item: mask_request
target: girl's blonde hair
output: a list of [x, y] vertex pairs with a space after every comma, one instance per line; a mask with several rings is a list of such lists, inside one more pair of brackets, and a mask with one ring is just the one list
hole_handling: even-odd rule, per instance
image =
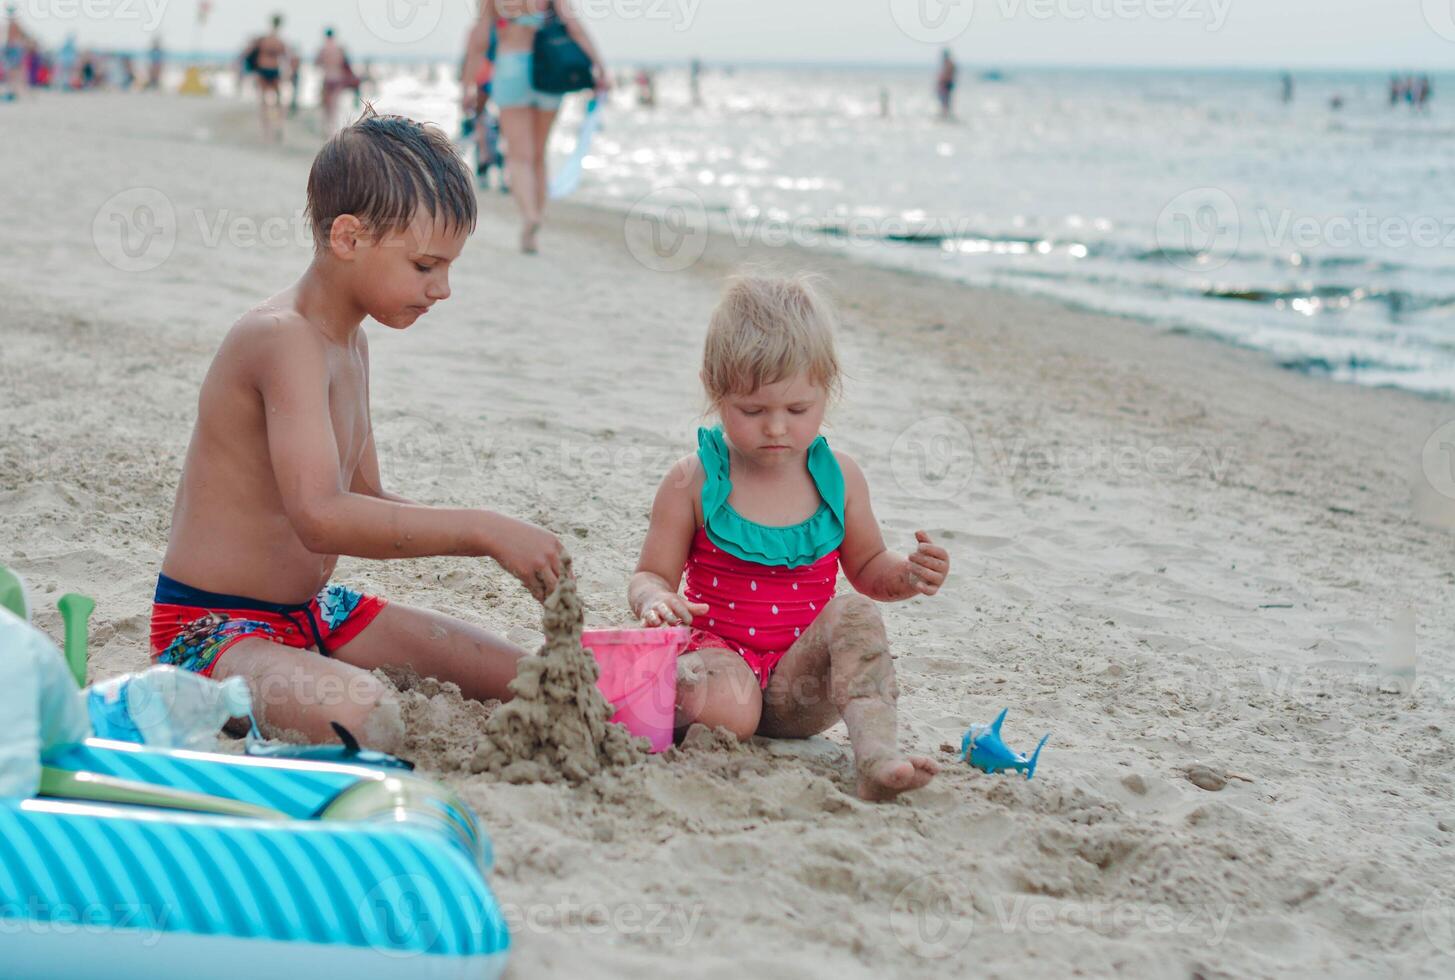
[[704, 350], [701, 378], [712, 406], [717, 407], [726, 396], [747, 394], [804, 372], [812, 382], [823, 386], [832, 400], [841, 389], [841, 373], [834, 342], [836, 315], [810, 276], [778, 277], [746, 275], [730, 279], [721, 301], [711, 317]]

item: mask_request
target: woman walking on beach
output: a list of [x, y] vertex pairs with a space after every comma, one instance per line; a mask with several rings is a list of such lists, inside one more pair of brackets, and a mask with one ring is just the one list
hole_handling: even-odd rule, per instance
[[525, 254], [535, 254], [546, 200], [546, 149], [562, 96], [535, 90], [532, 81], [533, 47], [537, 31], [552, 18], [558, 18], [572, 38], [591, 59], [598, 94], [609, 88], [609, 76], [594, 43], [568, 3], [557, 4], [550, 0], [482, 0], [479, 19], [470, 33], [462, 82], [472, 94], [490, 39], [491, 28], [498, 30], [498, 48], [492, 76], [492, 96], [499, 109], [509, 183], [521, 216], [520, 248]]

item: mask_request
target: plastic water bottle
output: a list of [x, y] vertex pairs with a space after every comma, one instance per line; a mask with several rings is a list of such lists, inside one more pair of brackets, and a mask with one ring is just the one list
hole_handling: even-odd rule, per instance
[[165, 664], [137, 674], [123, 675], [87, 688], [87, 704], [96, 736], [162, 747], [199, 749], [212, 747], [223, 724], [231, 717], [248, 717], [251, 713], [251, 695], [246, 681], [238, 676], [219, 682]]

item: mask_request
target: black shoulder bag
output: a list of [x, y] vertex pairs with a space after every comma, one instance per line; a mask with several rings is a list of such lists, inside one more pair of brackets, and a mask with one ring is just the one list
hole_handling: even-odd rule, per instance
[[571, 37], [563, 21], [556, 15], [554, 1], [550, 6], [545, 24], [537, 30], [534, 42], [532, 62], [532, 86], [538, 91], [549, 94], [564, 94], [594, 87], [593, 64], [589, 56]]

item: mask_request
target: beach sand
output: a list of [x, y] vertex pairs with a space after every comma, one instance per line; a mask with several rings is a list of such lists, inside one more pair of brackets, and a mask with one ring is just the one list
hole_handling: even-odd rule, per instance
[[[479, 810], [498, 855], [492, 882], [514, 925], [510, 975], [667, 976], [1447, 976], [1455, 974], [1455, 695], [1451, 501], [1420, 480], [1420, 450], [1455, 407], [1286, 373], [1259, 356], [1144, 324], [876, 269], [848, 259], [713, 240], [689, 270], [655, 273], [633, 257], [620, 214], [555, 207], [537, 259], [516, 254], [513, 208], [493, 193], [453, 278], [454, 297], [403, 334], [371, 326], [374, 420], [388, 488], [428, 503], [488, 506], [553, 528], [573, 552], [589, 627], [629, 623], [624, 596], [655, 486], [670, 461], [692, 450], [702, 405], [696, 377], [701, 338], [723, 276], [744, 264], [822, 271], [843, 312], [842, 351], [851, 378], [826, 435], [864, 466], [890, 546], [907, 550], [922, 526], [953, 551], [954, 574], [940, 597], [884, 607], [900, 680], [902, 746], [938, 757], [944, 773], [928, 788], [887, 806], [856, 801], [842, 726], [807, 742], [728, 747], [710, 739], [579, 785], [512, 785], [469, 774], [463, 738], [485, 714], [426, 682], [407, 694], [412, 750]], [[0, 285], [6, 305], [0, 340], [0, 555], [30, 580], [41, 626], [59, 637], [54, 598], [68, 590], [94, 595], [92, 678], [145, 667], [150, 598], [201, 378], [225, 329], [249, 305], [292, 282], [309, 259], [301, 211], [313, 141], [299, 134], [283, 149], [258, 145], [252, 115], [232, 103], [90, 94], [0, 106], [7, 146], [0, 158]], [[541, 608], [492, 562], [455, 559], [373, 563], [344, 559], [341, 582], [478, 622], [536, 649]], [[978, 774], [942, 748], [1005, 707], [1013, 748], [1053, 733], [1034, 780]], [[162, 234], [118, 252], [116, 208]], [[168, 251], [167, 208], [179, 229]]]

